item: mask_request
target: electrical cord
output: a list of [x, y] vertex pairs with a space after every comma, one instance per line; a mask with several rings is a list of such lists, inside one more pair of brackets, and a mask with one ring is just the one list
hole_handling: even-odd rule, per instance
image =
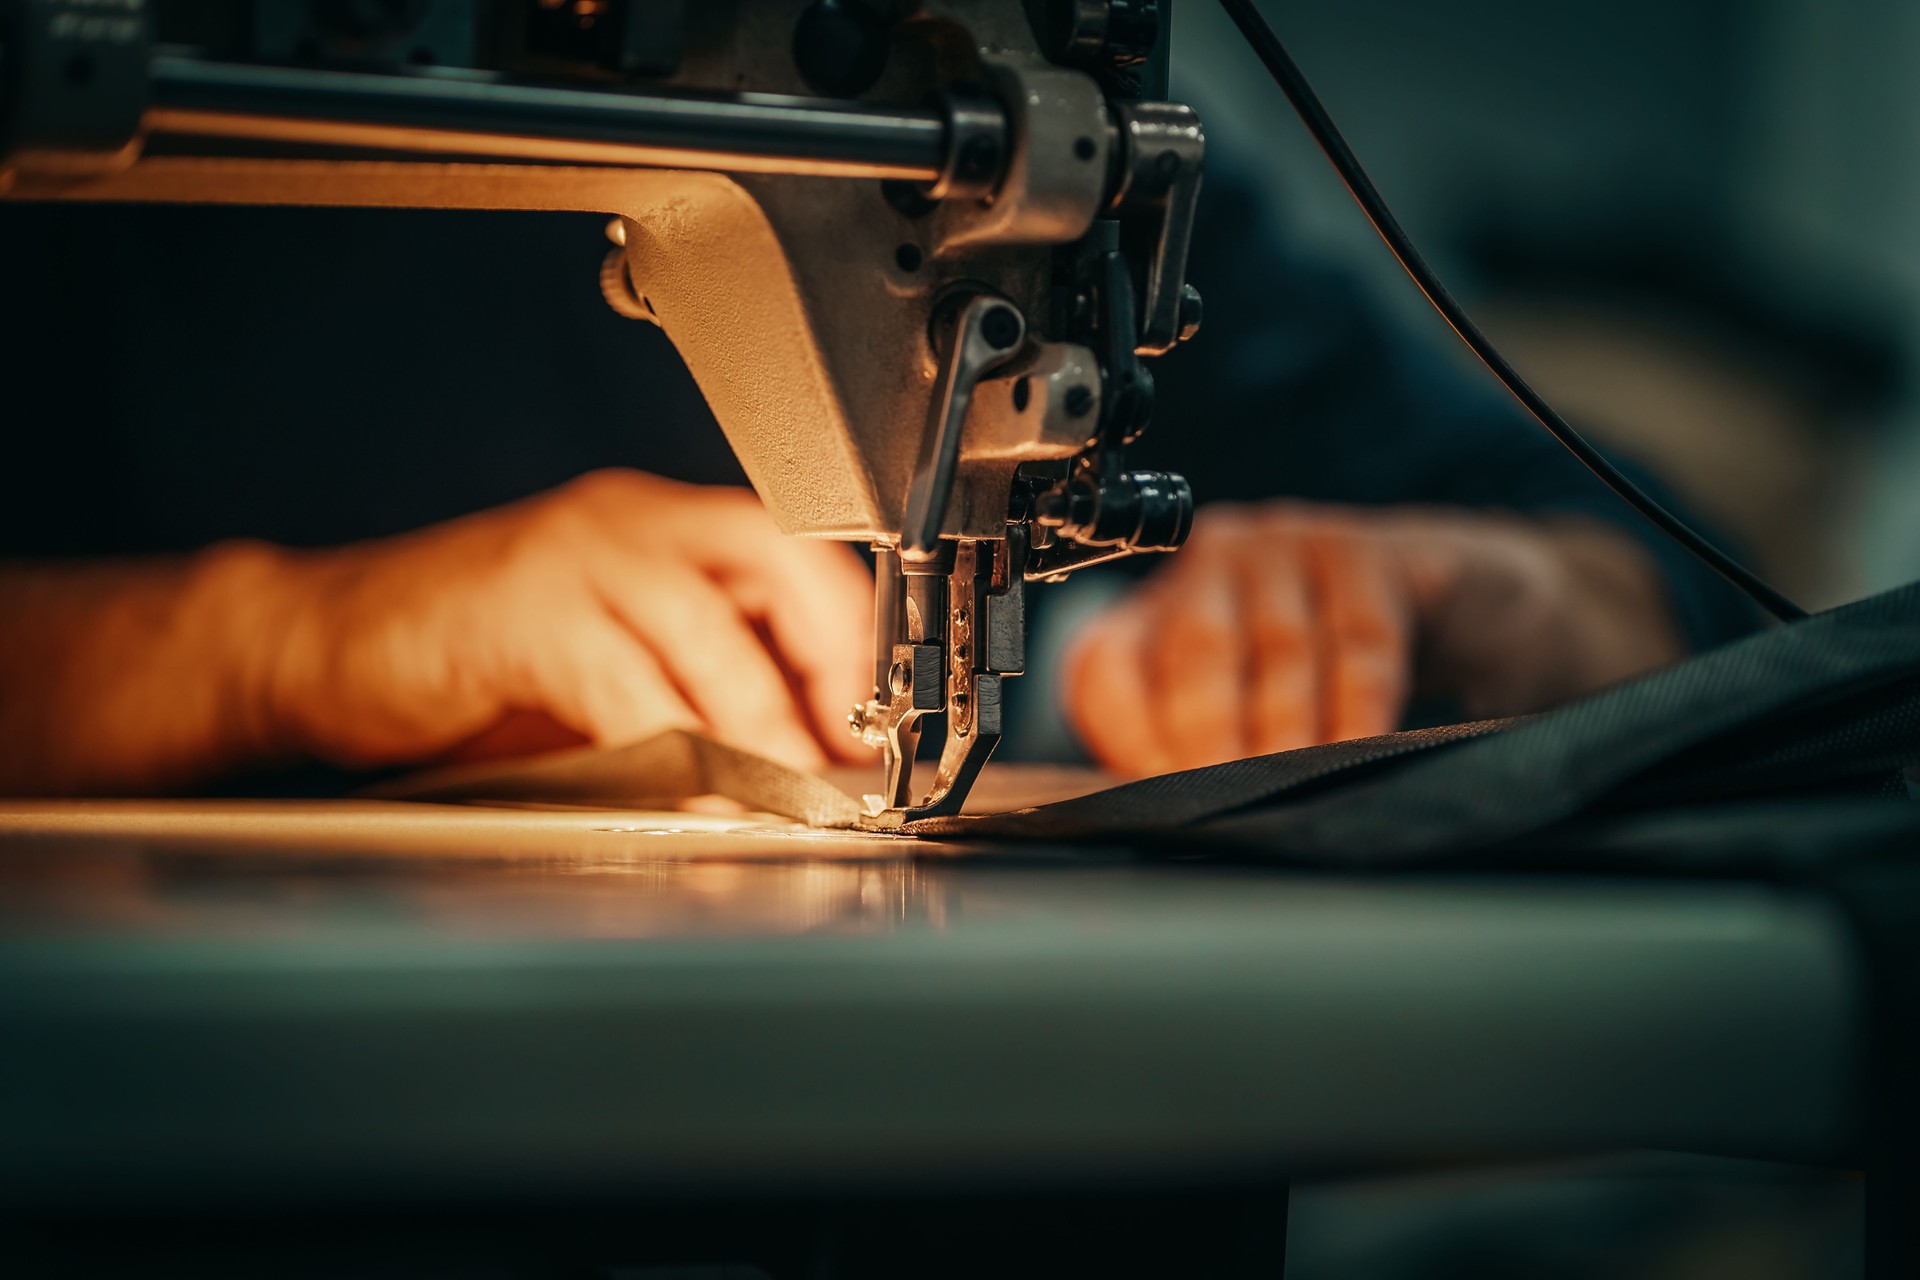
[[1622, 500], [1774, 617], [1786, 623], [1807, 616], [1806, 611], [1684, 522], [1632, 482], [1558, 414], [1511, 366], [1439, 281], [1385, 203], [1320, 100], [1252, 0], [1220, 0], [1224, 8], [1267, 69], [1394, 257], [1449, 326], [1530, 415]]

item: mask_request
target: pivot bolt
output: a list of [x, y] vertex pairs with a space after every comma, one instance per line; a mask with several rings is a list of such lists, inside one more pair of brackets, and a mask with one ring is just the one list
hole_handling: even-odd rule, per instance
[[998, 170], [1001, 160], [1001, 147], [994, 139], [982, 136], [972, 138], [963, 146], [957, 167], [958, 175], [964, 180], [971, 183], [981, 182], [990, 177]]
[[885, 70], [891, 37], [889, 26], [879, 7], [860, 0], [817, 0], [803, 11], [794, 30], [792, 53], [796, 68], [811, 89], [830, 97], [855, 97], [872, 87]]
[[1018, 341], [1021, 330], [1019, 319], [1010, 307], [1001, 306], [988, 311], [981, 319], [981, 335], [994, 350], [1005, 350]]
[[1178, 309], [1177, 326], [1177, 341], [1184, 343], [1194, 337], [1200, 329], [1203, 318], [1203, 303], [1199, 291], [1191, 283], [1183, 285]]

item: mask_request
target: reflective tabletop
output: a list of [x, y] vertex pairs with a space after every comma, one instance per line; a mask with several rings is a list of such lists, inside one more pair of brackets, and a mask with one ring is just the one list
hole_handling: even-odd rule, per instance
[[1762, 885], [1504, 876], [1345, 879], [1194, 862], [1144, 862], [1092, 849], [978, 850], [721, 816], [493, 809], [356, 801], [0, 804], [0, 1188], [16, 1199], [237, 1196], [785, 1187], [1298, 1172], [1638, 1146], [1818, 1160], [1848, 1137], [1860, 997], [1858, 966], [1836, 912], [1815, 897]]

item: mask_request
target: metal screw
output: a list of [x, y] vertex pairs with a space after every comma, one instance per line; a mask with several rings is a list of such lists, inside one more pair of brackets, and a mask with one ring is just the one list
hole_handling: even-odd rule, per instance
[[905, 697], [912, 690], [912, 674], [906, 662], [895, 662], [890, 668], [888, 681], [890, 691], [894, 697]]
[[1178, 309], [1177, 330], [1177, 341], [1184, 342], [1190, 340], [1200, 329], [1203, 318], [1203, 302], [1199, 291], [1191, 284], [1184, 284]]
[[1010, 307], [1001, 306], [988, 311], [983, 317], [981, 323], [981, 334], [988, 344], [997, 350], [1005, 350], [1019, 340], [1021, 326], [1018, 317]]
[[962, 176], [969, 180], [977, 180], [992, 175], [1000, 165], [1001, 147], [994, 139], [987, 137], [975, 137], [966, 143], [962, 150], [957, 168]]

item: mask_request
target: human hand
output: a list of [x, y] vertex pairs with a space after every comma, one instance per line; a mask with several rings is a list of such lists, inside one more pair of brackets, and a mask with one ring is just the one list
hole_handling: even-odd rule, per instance
[[1199, 512], [1190, 542], [1146, 583], [1082, 628], [1068, 656], [1062, 690], [1068, 718], [1099, 763], [1120, 773], [1149, 774], [1392, 731], [1414, 691], [1452, 696], [1474, 718], [1535, 710], [1680, 657], [1683, 651], [1657, 572], [1636, 543], [1607, 525], [1574, 519], [1531, 519], [1435, 509], [1360, 509], [1274, 501], [1254, 506], [1212, 506]]
[[870, 693], [872, 584], [857, 556], [843, 546], [782, 536], [755, 496], [743, 489], [686, 485], [630, 471], [603, 471], [534, 498], [406, 535], [328, 551], [281, 553], [273, 656], [261, 666], [252, 701], [268, 754], [309, 756], [356, 768], [573, 743], [620, 744], [669, 727], [694, 727], [798, 766], [815, 767], [833, 756], [858, 760], [864, 751], [845, 728], [846, 709]]

